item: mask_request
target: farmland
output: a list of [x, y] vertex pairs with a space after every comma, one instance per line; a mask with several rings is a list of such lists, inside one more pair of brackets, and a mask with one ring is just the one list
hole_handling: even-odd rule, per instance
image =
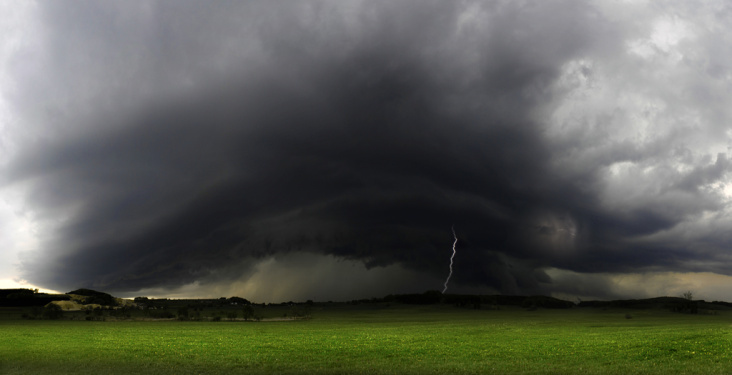
[[725, 311], [715, 314], [681, 314], [659, 309], [581, 308], [532, 310], [511, 306], [493, 310], [460, 309], [447, 305], [420, 306], [382, 303], [369, 305], [315, 304], [311, 319], [284, 321], [267, 320], [285, 315], [287, 310], [276, 307], [261, 309], [262, 321], [142, 321], [24, 320], [15, 318], [19, 310], [7, 309], [0, 312], [0, 374], [130, 374], [192, 374], [269, 373], [292, 374], [316, 373], [327, 374], [437, 374], [445, 373], [468, 374], [489, 373], [560, 374], [715, 374], [732, 373], [732, 313]]

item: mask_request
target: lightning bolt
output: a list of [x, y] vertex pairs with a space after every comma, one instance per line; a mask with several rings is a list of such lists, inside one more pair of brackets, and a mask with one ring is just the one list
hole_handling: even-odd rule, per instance
[[446, 292], [448, 284], [453, 272], [453, 260], [456, 253], [456, 245], [458, 241], [454, 228], [454, 224], [452, 227], [452, 232], [455, 240], [452, 247], [452, 254], [450, 258], [449, 273], [449, 274], [444, 284], [444, 288], [442, 292], [443, 294]]

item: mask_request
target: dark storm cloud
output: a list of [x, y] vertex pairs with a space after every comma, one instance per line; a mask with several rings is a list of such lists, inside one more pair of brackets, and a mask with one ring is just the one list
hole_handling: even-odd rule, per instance
[[[721, 238], [706, 251], [692, 251], [687, 245], [646, 238], [672, 228], [690, 216], [719, 206], [720, 198], [701, 189], [727, 175], [730, 161], [722, 154], [684, 173], [669, 169], [655, 200], [626, 201], [624, 206], [607, 204], [604, 176], [608, 166], [622, 161], [644, 162], [665, 156], [666, 150], [609, 142], [603, 154], [580, 159], [587, 164], [565, 169], [561, 159], [589, 144], [603, 144], [602, 135], [580, 136], [560, 142], [549, 139], [539, 113], [562, 93], [554, 87], [568, 61], [620, 48], [623, 33], [588, 5], [573, 3], [380, 2], [365, 4], [303, 3], [290, 7], [268, 3], [218, 3], [214, 7], [162, 2], [136, 9], [98, 5], [49, 11], [50, 29], [64, 30], [65, 38], [50, 39], [54, 49], [48, 55], [83, 62], [61, 61], [62, 66], [91, 72], [76, 72], [52, 85], [103, 85], [100, 77], [114, 72], [102, 99], [79, 94], [69, 108], [84, 108], [83, 115], [61, 117], [62, 135], [41, 141], [15, 159], [5, 174], [7, 182], [34, 181], [25, 199], [42, 217], [55, 218], [53, 234], [45, 239], [44, 250], [24, 263], [27, 280], [64, 290], [82, 286], [122, 292], [242, 277], [265, 257], [301, 251], [361, 261], [371, 268], [396, 264], [432, 275], [444, 274], [453, 223], [460, 239], [453, 281], [465, 285], [487, 285], [508, 293], [535, 293], [552, 283], [544, 268], [557, 267], [583, 272], [623, 272], [655, 267], [683, 271], [689, 258], [713, 260], [729, 239]], [[99, 55], [88, 62], [83, 55], [91, 51]]]

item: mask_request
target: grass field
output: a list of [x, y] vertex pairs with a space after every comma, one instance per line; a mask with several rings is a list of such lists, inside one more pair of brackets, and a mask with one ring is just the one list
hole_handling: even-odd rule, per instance
[[732, 314], [710, 315], [675, 314], [661, 310], [631, 311], [632, 319], [626, 319], [627, 310], [604, 310], [589, 308], [528, 311], [517, 308], [505, 308], [497, 311], [456, 309], [448, 306], [420, 307], [395, 305], [381, 308], [350, 306], [314, 309], [311, 320], [268, 322], [90, 321], [32, 321], [16, 319], [0, 319], [0, 374], [247, 374], [268, 373], [291, 374], [483, 374], [488, 373], [561, 374], [732, 374]]

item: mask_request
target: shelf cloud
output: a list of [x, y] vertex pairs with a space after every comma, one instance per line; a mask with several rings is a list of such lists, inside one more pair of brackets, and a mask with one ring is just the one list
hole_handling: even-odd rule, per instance
[[[87, 2], [77, 8], [61, 2], [39, 4], [24, 15], [35, 22], [13, 28], [20, 43], [2, 45], [4, 121], [0, 128], [0, 193], [12, 198], [13, 210], [33, 223], [35, 247], [17, 252], [18, 278], [52, 289], [95, 288], [127, 296], [146, 291], [245, 292], [264, 298], [275, 283], [294, 291], [277, 297], [301, 298], [390, 293], [441, 288], [451, 252], [453, 224], [459, 239], [451, 285], [455, 290], [519, 294], [539, 293], [602, 297], [618, 296], [618, 274], [663, 284], [663, 275], [732, 275], [728, 252], [732, 244], [730, 232], [732, 113], [727, 99], [732, 86], [731, 7], [722, 1], [692, 7], [689, 3], [408, 1], [219, 2], [155, 1], [140, 4]], [[578, 290], [576, 280], [588, 280], [586, 290]]]

